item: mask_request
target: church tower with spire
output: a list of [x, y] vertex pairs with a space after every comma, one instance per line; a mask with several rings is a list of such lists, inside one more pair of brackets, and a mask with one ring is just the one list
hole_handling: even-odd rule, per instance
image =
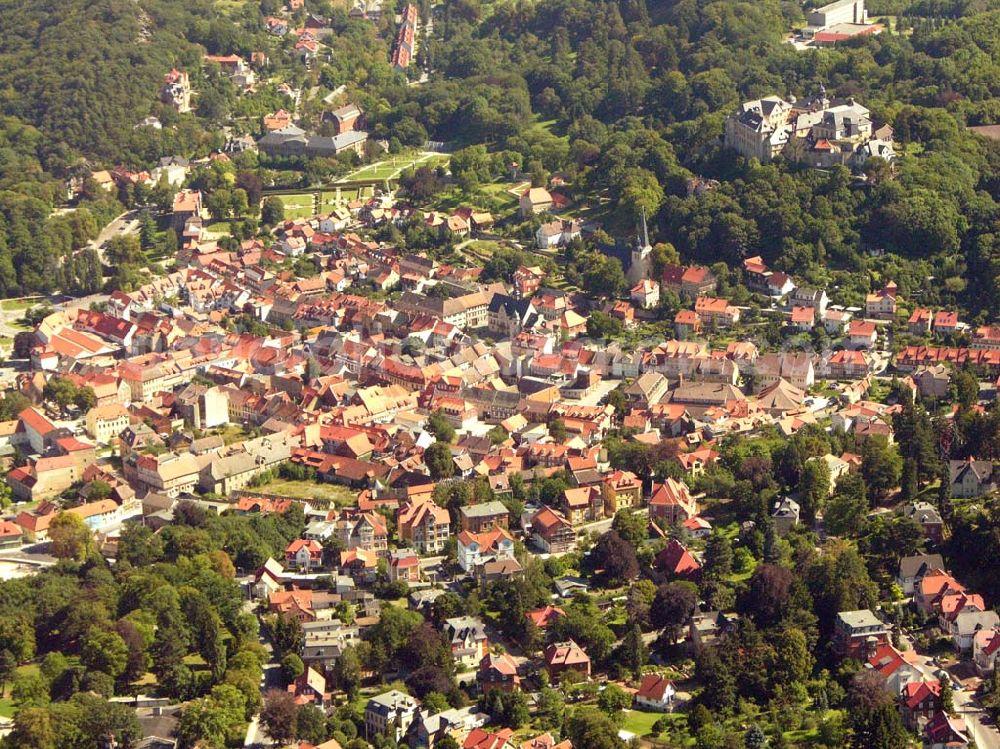
[[652, 274], [652, 259], [651, 255], [652, 247], [649, 240], [646, 214], [643, 209], [641, 219], [641, 225], [638, 229], [635, 244], [631, 251], [630, 265], [627, 275], [629, 282], [634, 285], [644, 278], [650, 278]]

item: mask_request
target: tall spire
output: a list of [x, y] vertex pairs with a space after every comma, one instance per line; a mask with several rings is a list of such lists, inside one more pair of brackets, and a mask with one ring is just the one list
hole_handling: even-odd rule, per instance
[[643, 208], [641, 212], [641, 236], [638, 237], [640, 248], [645, 249], [651, 247], [649, 240], [647, 221], [645, 209]]

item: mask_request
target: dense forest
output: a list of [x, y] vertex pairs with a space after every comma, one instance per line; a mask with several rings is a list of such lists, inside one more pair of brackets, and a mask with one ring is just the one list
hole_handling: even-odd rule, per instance
[[[531, 7], [522, 4], [492, 6], [490, 14], [475, 2], [449, 2], [442, 16], [443, 37], [430, 54], [446, 75], [427, 87], [388, 92], [394, 107], [385, 121], [391, 126], [413, 117], [434, 137], [480, 141], [577, 176], [579, 188], [602, 193], [624, 209], [637, 200], [658, 210], [661, 238], [674, 243], [684, 257], [707, 263], [761, 254], [776, 267], [805, 275], [812, 282], [839, 285], [848, 302], [857, 302], [868, 289], [868, 279], [896, 278], [904, 294], [920, 290], [925, 304], [966, 305], [973, 313], [996, 310], [1000, 256], [996, 245], [999, 148], [963, 128], [1000, 120], [998, 63], [1000, 16], [996, 3], [939, 3], [933, 10], [917, 2], [905, 8], [910, 14], [933, 13], [933, 17], [913, 18], [905, 36], [889, 32], [834, 49], [798, 51], [782, 39], [802, 13], [796, 3], [686, 0], [658, 3], [564, 0]], [[724, 118], [740, 100], [774, 93], [805, 97], [823, 83], [834, 96], [855, 96], [872, 110], [875, 120], [892, 124], [903, 155], [894, 180], [875, 173], [861, 185], [844, 170], [821, 173], [780, 164], [764, 167], [742, 162], [720, 148]], [[693, 175], [722, 179], [720, 189], [688, 197], [685, 181]], [[533, 125], [541, 119], [554, 119], [561, 139]]]

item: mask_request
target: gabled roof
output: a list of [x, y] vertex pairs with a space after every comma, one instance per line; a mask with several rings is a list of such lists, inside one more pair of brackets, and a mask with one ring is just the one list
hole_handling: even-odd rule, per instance
[[661, 674], [646, 674], [643, 678], [639, 688], [636, 693], [636, 697], [640, 697], [654, 701], [662, 701], [669, 690], [673, 692], [673, 683], [665, 676]]

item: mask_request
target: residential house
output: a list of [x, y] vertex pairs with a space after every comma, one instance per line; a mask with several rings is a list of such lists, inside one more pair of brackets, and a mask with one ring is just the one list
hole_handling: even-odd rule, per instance
[[85, 419], [87, 434], [98, 443], [105, 444], [109, 443], [129, 426], [129, 413], [121, 404], [113, 403], [103, 406], [96, 406], [87, 412]]
[[509, 512], [502, 502], [494, 501], [464, 506], [459, 509], [460, 523], [462, 529], [476, 534], [495, 527], [505, 529], [509, 528]]
[[943, 364], [918, 366], [912, 376], [913, 381], [922, 397], [940, 400], [950, 397], [951, 369]]
[[664, 549], [657, 555], [654, 561], [655, 568], [673, 578], [696, 580], [700, 575], [701, 565], [689, 551], [676, 538], [671, 538]]
[[321, 568], [323, 564], [323, 547], [318, 541], [299, 538], [292, 541], [285, 549], [285, 561], [286, 565], [295, 567], [301, 570], [309, 571]]
[[461, 531], [457, 536], [457, 561], [463, 571], [470, 573], [490, 561], [505, 559], [513, 559], [514, 553], [514, 539], [504, 527], [492, 527], [480, 533], [474, 533], [470, 531]]
[[704, 266], [682, 266], [669, 263], [664, 269], [661, 284], [662, 289], [674, 292], [683, 299], [689, 301], [695, 300], [698, 296], [707, 296], [715, 292], [718, 281], [710, 269]]
[[703, 323], [714, 328], [729, 328], [738, 323], [740, 316], [739, 308], [729, 304], [728, 300], [714, 297], [698, 296], [695, 301], [695, 311]]
[[943, 310], [939, 310], [934, 316], [932, 323], [932, 331], [935, 336], [945, 336], [952, 335], [957, 331], [959, 322], [957, 312]]
[[995, 611], [967, 610], [957, 613], [949, 622], [949, 627], [946, 631], [951, 635], [956, 650], [960, 653], [970, 653], [973, 648], [974, 639], [977, 633], [984, 630], [991, 631], [1000, 626], [1000, 618]]
[[874, 652], [865, 663], [865, 667], [876, 671], [883, 680], [887, 691], [895, 697], [909, 684], [924, 678], [919, 669], [908, 661], [903, 654], [889, 643], [885, 643], [877, 646]]
[[654, 309], [659, 305], [660, 297], [660, 284], [654, 280], [646, 279], [642, 279], [630, 289], [630, 299], [638, 308], [647, 310]]
[[505, 294], [494, 294], [488, 307], [488, 328], [490, 332], [495, 333], [503, 337], [512, 338], [523, 331], [531, 329], [541, 319], [529, 299], [512, 297]]
[[18, 426], [15, 438], [17, 443], [26, 444], [32, 451], [40, 454], [45, 452], [51, 439], [56, 431], [56, 426], [40, 412], [31, 406], [21, 411], [18, 415]]
[[419, 706], [415, 699], [397, 690], [393, 690], [371, 698], [366, 703], [364, 715], [365, 729], [366, 734], [369, 738], [377, 736], [390, 736], [397, 742], [405, 735], [418, 712]]
[[576, 534], [571, 523], [564, 517], [549, 507], [544, 506], [535, 512], [530, 521], [531, 537], [536, 546], [546, 553], [557, 553], [570, 551], [575, 547], [576, 539]]
[[908, 331], [911, 335], [918, 336], [922, 336], [926, 335], [930, 332], [933, 314], [931, 310], [924, 308], [917, 307], [912, 312], [907, 322]]
[[599, 487], [588, 485], [564, 490], [561, 508], [563, 515], [575, 526], [603, 518], [603, 497]]
[[701, 332], [702, 327], [700, 316], [693, 310], [682, 309], [675, 314], [674, 321], [674, 331], [678, 339], [687, 339], [693, 335]]
[[932, 680], [911, 682], [903, 687], [900, 697], [901, 703], [900, 707], [901, 716], [905, 725], [911, 730], [916, 730], [920, 724], [928, 720], [936, 713], [942, 709], [942, 697], [941, 692], [942, 686], [939, 680]]
[[516, 663], [510, 655], [506, 653], [487, 654], [480, 662], [476, 678], [477, 684], [481, 693], [486, 694], [491, 691], [498, 690], [506, 692], [520, 690], [520, 680]]
[[922, 528], [926, 539], [935, 544], [941, 543], [943, 539], [943, 519], [935, 506], [925, 501], [916, 501], [905, 504], [901, 510], [902, 516], [916, 521]]
[[663, 374], [653, 371], [646, 371], [624, 389], [625, 397], [630, 405], [637, 408], [647, 409], [651, 405], [659, 403], [667, 393], [669, 389], [669, 381]]
[[452, 655], [458, 667], [473, 668], [478, 666], [480, 662], [489, 653], [489, 644], [485, 625], [479, 618], [465, 616], [446, 619], [444, 623], [444, 630], [446, 638], [449, 642]]
[[989, 675], [995, 670], [997, 653], [1000, 652], [1000, 629], [995, 628], [991, 629], [981, 629], [974, 635], [972, 650], [972, 660], [978, 674], [984, 678]]
[[336, 519], [337, 535], [348, 551], [358, 550], [375, 553], [376, 557], [383, 558], [388, 557], [388, 532], [385, 519], [380, 514], [372, 512], [360, 512], [362, 513], [344, 514]]
[[420, 562], [419, 557], [414, 553], [403, 549], [391, 552], [388, 565], [388, 571], [390, 582], [416, 583], [420, 581]]
[[784, 380], [802, 390], [807, 390], [815, 384], [815, 368], [812, 357], [808, 354], [801, 352], [766, 353], [758, 357], [751, 368], [752, 378], [754, 382], [754, 389], [757, 393], [776, 383], [780, 379]]
[[934, 554], [921, 554], [903, 557], [900, 561], [896, 581], [906, 596], [913, 595], [918, 581], [931, 570], [944, 570], [944, 561], [939, 553]]
[[826, 313], [829, 300], [825, 290], [801, 286], [795, 288], [789, 296], [789, 306], [793, 308], [799, 307], [810, 308], [814, 310], [819, 318], [823, 318]]
[[537, 247], [543, 250], [565, 246], [575, 239], [579, 239], [581, 235], [581, 224], [575, 220], [556, 219], [540, 225], [535, 234]]
[[833, 640], [834, 650], [842, 657], [849, 657], [863, 661], [868, 659], [875, 651], [878, 645], [889, 642], [889, 632], [885, 624], [869, 609], [839, 612], [835, 621]]
[[883, 320], [891, 320], [896, 316], [898, 286], [890, 280], [883, 288], [876, 292], [868, 294], [865, 301], [865, 316], [872, 319]]
[[612, 517], [620, 510], [638, 508], [642, 503], [642, 482], [636, 475], [629, 471], [618, 470], [606, 477], [602, 484], [602, 495], [604, 499], [604, 511], [606, 516]]
[[539, 288], [544, 277], [544, 271], [538, 266], [519, 266], [514, 272], [512, 281], [516, 296], [520, 298], [527, 298], [532, 296]]
[[552, 195], [544, 188], [540, 187], [530, 187], [521, 194], [519, 201], [519, 210], [522, 218], [529, 218], [534, 215], [551, 210], [553, 203]]
[[506, 728], [493, 732], [489, 732], [482, 728], [475, 728], [470, 732], [461, 745], [462, 749], [514, 749], [512, 741], [514, 732], [513, 729]]
[[966, 749], [971, 743], [969, 737], [966, 724], [964, 719], [951, 716], [941, 709], [924, 725], [923, 738], [923, 749]]
[[816, 317], [816, 310], [812, 307], [797, 306], [792, 308], [789, 318], [789, 323], [790, 327], [803, 332], [808, 332], [812, 330], [815, 325]]
[[644, 675], [638, 689], [633, 698], [635, 709], [658, 712], [671, 712], [673, 708], [673, 702], [676, 690], [672, 681], [662, 674], [650, 673]]
[[997, 490], [996, 473], [992, 462], [988, 460], [978, 460], [971, 457], [965, 460], [953, 460], [949, 462], [950, 482], [950, 493], [953, 498], [966, 498], [982, 496]]
[[326, 689], [326, 677], [311, 667], [307, 667], [303, 673], [288, 686], [287, 690], [294, 698], [296, 705], [314, 704], [321, 708], [327, 706], [330, 701], [330, 694]]
[[697, 502], [691, 495], [690, 490], [684, 482], [667, 477], [662, 484], [654, 483], [649, 503], [649, 514], [651, 519], [663, 519], [668, 525], [678, 525], [698, 514]]
[[865, 320], [854, 320], [848, 326], [847, 336], [848, 338], [847, 344], [855, 349], [871, 349], [875, 348], [877, 340], [877, 328], [875, 323]]
[[591, 673], [591, 660], [585, 651], [576, 643], [572, 639], [567, 641], [551, 643], [544, 649], [543, 654], [546, 669], [552, 681], [558, 684], [563, 673], [573, 671], [589, 680]]
[[776, 502], [774, 509], [771, 514], [772, 522], [776, 532], [780, 535], [786, 535], [799, 523], [801, 511], [799, 503], [787, 496], [785, 496]]
[[560, 617], [565, 616], [565, 611], [560, 607], [548, 605], [525, 613], [526, 618], [530, 620], [534, 626], [541, 630], [546, 630]]
[[447, 509], [439, 507], [430, 499], [421, 499], [408, 502], [397, 511], [397, 525], [399, 540], [410, 544], [422, 554], [437, 554], [443, 549], [450, 535], [450, 517]]

